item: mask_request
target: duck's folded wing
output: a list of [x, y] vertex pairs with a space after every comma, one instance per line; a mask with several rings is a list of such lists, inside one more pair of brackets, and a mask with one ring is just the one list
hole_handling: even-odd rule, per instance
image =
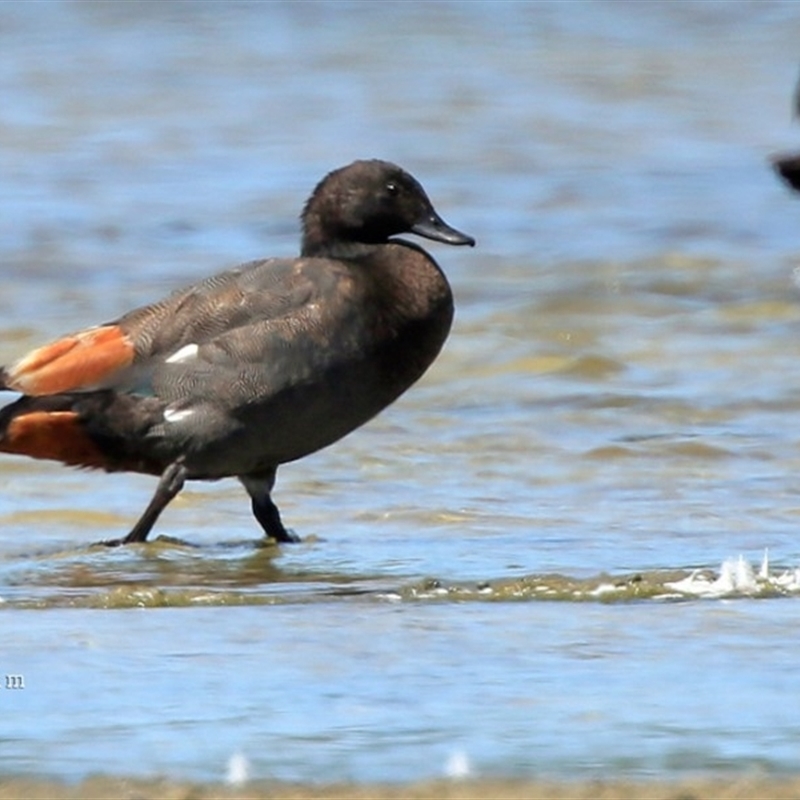
[[219, 402], [231, 411], [263, 402], [292, 387], [324, 380], [326, 375], [357, 360], [365, 338], [366, 324], [345, 301], [325, 304], [309, 302], [279, 317], [252, 320], [204, 341], [184, 343], [170, 354], [158, 354], [130, 373], [136, 382], [126, 390], [142, 394], [152, 394], [169, 403], [173, 409], [186, 409], [197, 403]]
[[134, 310], [114, 322], [70, 334], [36, 349], [0, 372], [0, 388], [32, 395], [46, 395], [69, 391], [83, 391], [113, 387], [132, 382], [130, 376], [156, 361], [180, 360], [192, 348], [258, 321], [293, 317], [339, 280], [338, 272], [325, 267], [331, 262], [314, 263], [306, 260], [270, 259], [250, 263], [174, 293], [162, 301]]

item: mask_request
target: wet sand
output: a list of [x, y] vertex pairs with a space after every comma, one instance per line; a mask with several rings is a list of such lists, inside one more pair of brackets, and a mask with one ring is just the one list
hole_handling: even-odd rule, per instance
[[741, 777], [647, 782], [608, 781], [565, 782], [495, 780], [441, 781], [404, 784], [348, 784], [314, 785], [256, 782], [239, 787], [225, 785], [98, 777], [73, 785], [30, 779], [0, 779], [0, 800], [63, 800], [77, 798], [84, 800], [147, 799], [152, 800], [202, 800], [206, 798], [222, 798], [226, 800], [307, 800], [422, 800], [428, 798], [432, 800], [541, 800], [695, 800], [750, 800], [757, 798], [788, 800], [800, 797], [800, 778]]

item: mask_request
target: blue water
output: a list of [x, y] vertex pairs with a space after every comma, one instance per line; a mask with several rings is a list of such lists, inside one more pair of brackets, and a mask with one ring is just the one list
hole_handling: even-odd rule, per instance
[[[301, 203], [325, 172], [363, 156], [393, 159], [417, 176], [446, 220], [479, 240], [475, 251], [429, 245], [455, 286], [458, 319], [446, 350], [422, 383], [362, 431], [280, 473], [275, 500], [304, 543], [274, 551], [254, 547], [258, 532], [235, 482], [190, 486], [165, 513], [157, 530], [199, 546], [160, 545], [106, 553], [87, 544], [124, 533], [146, 504], [154, 482], [142, 476], [102, 476], [6, 457], [0, 467], [0, 774], [38, 774], [73, 780], [98, 772], [220, 780], [234, 754], [246, 758], [252, 776], [301, 781], [409, 780], [446, 774], [454, 760], [474, 776], [651, 777], [750, 769], [795, 774], [800, 767], [793, 699], [800, 688], [791, 645], [798, 592], [800, 435], [796, 432], [799, 204], [768, 169], [769, 154], [800, 145], [790, 101], [798, 71], [800, 12], [794, 2], [683, 3], [252, 3], [228, 2], [21, 2], [0, 4], [0, 364], [63, 332], [102, 322], [198, 277], [254, 257], [296, 254]], [[755, 570], [728, 582], [724, 561], [740, 556]], [[23, 677], [24, 689], [3, 689], [4, 675]], [[770, 569], [756, 574], [767, 549]]]

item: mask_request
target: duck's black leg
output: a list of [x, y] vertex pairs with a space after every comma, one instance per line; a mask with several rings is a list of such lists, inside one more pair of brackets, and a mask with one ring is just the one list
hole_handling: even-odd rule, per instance
[[182, 489], [186, 479], [187, 471], [181, 460], [169, 464], [162, 474], [155, 492], [143, 514], [127, 535], [123, 539], [109, 540], [102, 543], [108, 546], [115, 546], [146, 541], [147, 537], [162, 511], [169, 503]]
[[276, 469], [272, 469], [266, 472], [255, 475], [239, 476], [240, 480], [246, 489], [252, 500], [252, 510], [255, 517], [264, 530], [266, 535], [280, 543], [296, 543], [300, 541], [299, 537], [287, 531], [281, 520], [279, 511], [271, 498], [271, 492], [275, 482], [276, 474]]

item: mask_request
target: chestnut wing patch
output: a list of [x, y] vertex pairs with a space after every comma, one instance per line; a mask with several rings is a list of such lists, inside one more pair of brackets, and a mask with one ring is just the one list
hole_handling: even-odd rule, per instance
[[134, 344], [118, 325], [105, 325], [71, 334], [34, 350], [11, 366], [4, 369], [1, 377], [4, 388], [35, 396], [85, 389], [106, 385], [114, 375], [132, 364], [134, 357]]

